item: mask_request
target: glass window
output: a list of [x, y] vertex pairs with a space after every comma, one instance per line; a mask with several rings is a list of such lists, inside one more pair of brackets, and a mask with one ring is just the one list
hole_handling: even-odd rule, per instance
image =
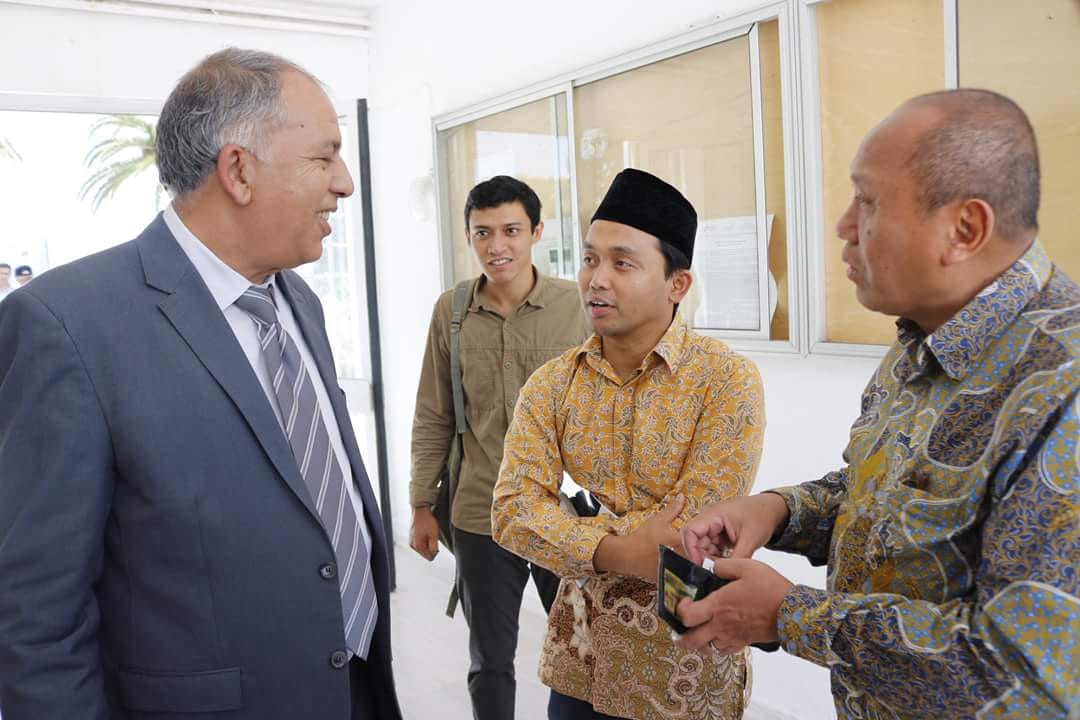
[[835, 0], [815, 6], [818, 48], [820, 103], [825, 289], [825, 340], [840, 343], [890, 344], [896, 340], [894, 319], [864, 309], [857, 301], [840, 258], [842, 241], [836, 238], [835, 225], [853, 195], [848, 170], [862, 137], [879, 121], [911, 96], [944, 88], [944, 17], [942, 0], [910, 0], [906, 2], [881, 2], [877, 0]]
[[[361, 313], [366, 313], [366, 306], [361, 306], [359, 275], [362, 271], [362, 251], [361, 229], [353, 221], [353, 203], [360, 203], [360, 179], [354, 172], [355, 192], [349, 199], [339, 200], [337, 211], [330, 216], [331, 234], [324, 240], [322, 256], [318, 261], [296, 268], [321, 301], [339, 378], [360, 378], [365, 376], [363, 361], [367, 348], [366, 338], [362, 337], [363, 327]], [[353, 146], [349, 127], [343, 125], [341, 155], [348, 158]]]
[[1042, 0], [1020, 3], [1003, 0], [958, 0], [958, 78], [961, 86], [989, 88], [1013, 98], [1027, 113], [1034, 127], [1039, 145], [1042, 179], [1042, 193], [1040, 215], [1040, 239], [1054, 261], [1074, 279], [1080, 278], [1080, 244], [1075, 241], [1076, 228], [1080, 226], [1080, 204], [1076, 199], [1080, 178], [1080, 86], [1070, 72], [1080, 68], [1080, 3], [1075, 0]]
[[570, 186], [570, 165], [565, 94], [559, 94], [462, 124], [441, 132], [439, 136], [445, 158], [445, 209], [451, 241], [452, 277], [454, 282], [479, 275], [481, 270], [467, 242], [463, 212], [468, 191], [479, 182], [501, 174], [513, 176], [532, 187], [541, 200], [544, 229], [541, 239], [533, 248], [533, 262], [542, 273], [556, 277], [573, 278], [577, 271], [572, 222]]
[[[766, 229], [759, 226], [759, 190], [756, 146], [764, 142], [769, 152], [765, 165], [773, 170], [773, 193], [767, 197], [783, 208], [783, 155], [779, 108], [779, 60], [775, 28], [771, 28], [762, 46], [762, 77], [774, 85], [762, 94], [766, 113], [774, 124], [763, 140], [754, 105], [755, 62], [751, 55], [751, 36], [745, 35], [576, 87], [574, 98], [577, 183], [581, 230], [584, 235], [591, 217], [616, 174], [626, 166], [646, 170], [666, 180], [683, 192], [699, 212], [699, 229], [693, 265], [696, 282], [682, 309], [697, 328], [759, 332], [759, 337], [769, 337], [769, 327], [762, 328], [762, 297], [771, 283], [764, 270]], [[774, 217], [776, 205], [767, 202], [769, 220], [774, 228], [785, 219]], [[786, 336], [786, 306], [784, 319], [778, 325]], [[778, 251], [786, 260], [786, 248]]]
[[[6, 208], [19, 210], [0, 213], [0, 261], [12, 266], [29, 265], [37, 276], [52, 268], [135, 238], [170, 201], [158, 182], [154, 146], [157, 117], [149, 116], [54, 112], [0, 111], [0, 193]], [[326, 240], [321, 260], [298, 269], [321, 299], [340, 376], [359, 377], [363, 349], [357, 281], [359, 243], [351, 240], [348, 200], [331, 216], [332, 234]], [[348, 151], [349, 139], [346, 135], [343, 153]]]
[[29, 265], [37, 275], [61, 265], [136, 237], [168, 200], [158, 184], [153, 151], [156, 118], [151, 116], [109, 115], [50, 112], [0, 111], [0, 194], [8, 211], [0, 213], [0, 261], [14, 266]]

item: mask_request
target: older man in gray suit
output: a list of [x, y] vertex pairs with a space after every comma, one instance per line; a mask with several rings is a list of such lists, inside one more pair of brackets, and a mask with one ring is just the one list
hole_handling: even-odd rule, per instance
[[336, 113], [316, 79], [292, 63], [265, 53], [231, 49], [208, 57], [181, 79], [165, 104], [158, 127], [157, 166], [174, 203], [132, 242], [51, 271], [0, 305], [0, 468], [20, 468], [0, 475], [0, 704], [5, 720], [58, 720], [186, 717], [264, 720], [400, 719], [391, 669], [386, 540], [336, 375], [319, 299], [290, 268], [318, 259], [330, 227], [326, 218], [354, 188], [342, 158]]

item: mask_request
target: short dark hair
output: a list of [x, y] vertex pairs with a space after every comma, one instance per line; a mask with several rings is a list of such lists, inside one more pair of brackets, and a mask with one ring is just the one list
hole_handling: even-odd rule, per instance
[[1027, 115], [1014, 101], [993, 91], [978, 89], [955, 89], [925, 94], [908, 102], [913, 105], [929, 105], [943, 112], [941, 119], [918, 139], [908, 163], [919, 185], [920, 200], [928, 212], [958, 199], [977, 198], [989, 204], [995, 212], [998, 231], [1004, 238], [1016, 238], [1024, 231], [1038, 229], [1037, 217], [1040, 201], [1040, 170], [1035, 134]]
[[691, 262], [682, 251], [669, 244], [658, 239], [659, 249], [664, 258], [665, 264], [665, 279], [670, 279], [678, 270], [689, 270], [691, 266]]
[[7, 263], [0, 262], [0, 269], [6, 269], [11, 270], [11, 266]]
[[471, 189], [465, 203], [464, 216], [466, 227], [468, 227], [471, 211], [478, 209], [490, 209], [509, 203], [517, 202], [522, 205], [530, 221], [530, 230], [534, 230], [540, 221], [541, 201], [533, 189], [521, 181], [507, 175], [498, 175], [478, 184]]

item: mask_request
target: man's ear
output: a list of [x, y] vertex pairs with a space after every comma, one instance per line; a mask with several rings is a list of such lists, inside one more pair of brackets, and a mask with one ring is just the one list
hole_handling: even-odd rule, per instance
[[690, 271], [686, 269], [675, 270], [675, 272], [670, 279], [671, 285], [668, 295], [670, 301], [675, 304], [680, 304], [691, 288], [693, 281], [693, 277]]
[[964, 262], [978, 254], [987, 246], [995, 231], [996, 219], [994, 210], [986, 201], [976, 198], [971, 198], [961, 202], [956, 209], [950, 234], [943, 261], [947, 265]]
[[240, 145], [232, 144], [226, 144], [219, 153], [216, 162], [216, 176], [225, 193], [238, 205], [243, 206], [250, 204], [253, 196], [253, 184], [256, 173], [255, 158], [249, 151]]
[[544, 224], [542, 220], [540, 220], [532, 231], [531, 235], [532, 237], [532, 244], [534, 244], [541, 239], [543, 234]]

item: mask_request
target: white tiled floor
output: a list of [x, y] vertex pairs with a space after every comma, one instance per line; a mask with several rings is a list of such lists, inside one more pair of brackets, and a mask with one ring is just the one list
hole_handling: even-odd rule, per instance
[[[398, 545], [396, 549], [397, 575], [397, 590], [392, 596], [392, 606], [395, 677], [405, 720], [469, 720], [472, 716], [466, 684], [468, 664], [467, 628], [460, 612], [452, 621], [443, 615], [452, 577], [452, 558], [443, 549], [433, 563], [428, 563], [405, 546]], [[530, 582], [523, 603], [517, 661], [517, 720], [546, 720], [548, 691], [537, 679], [539, 654], [545, 622], [545, 616], [535, 589]], [[743, 720], [771, 720], [779, 717], [752, 703]]]

